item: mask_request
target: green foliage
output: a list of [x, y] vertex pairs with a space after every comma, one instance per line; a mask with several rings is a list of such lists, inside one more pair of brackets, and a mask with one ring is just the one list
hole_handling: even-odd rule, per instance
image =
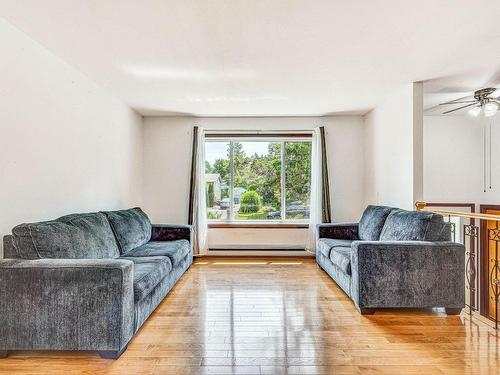
[[259, 212], [259, 206], [255, 205], [247, 204], [242, 204], [239, 209], [239, 212], [244, 213], [255, 213]]
[[240, 201], [241, 203], [239, 211], [243, 213], [255, 213], [259, 211], [262, 205], [260, 196], [259, 195], [256, 191], [249, 190], [242, 194]]
[[[255, 191], [260, 200], [259, 204], [243, 202], [243, 195], [241, 198], [239, 216], [262, 215], [258, 218], [266, 219], [265, 211], [261, 209], [262, 205], [273, 209], [267, 211], [279, 211], [281, 207], [281, 142], [269, 142], [267, 155], [245, 155], [242, 142], [227, 142], [227, 157], [215, 160], [213, 164], [207, 163], [206, 173], [218, 173], [221, 179], [222, 187], [222, 198], [228, 198], [230, 193], [228, 188], [231, 184], [230, 177], [230, 155], [233, 155], [234, 181], [233, 188], [242, 188], [248, 191]], [[300, 201], [306, 206], [310, 200], [311, 142], [286, 142], [284, 144], [285, 162], [285, 195], [287, 204], [294, 201]]]
[[287, 202], [300, 201], [304, 203], [309, 202], [310, 196], [311, 155], [311, 143], [301, 142], [285, 142], [285, 179], [286, 183], [285, 190]]
[[216, 220], [221, 219], [222, 215], [222, 212], [219, 211], [207, 210], [207, 219], [212, 220]]
[[237, 219], [240, 220], [263, 220], [267, 219], [267, 214], [261, 211], [253, 213], [244, 213], [238, 212], [237, 215]]
[[213, 207], [215, 203], [215, 199], [214, 184], [213, 182], [209, 183], [208, 182], [207, 193], [207, 206], [209, 207]]
[[214, 163], [211, 173], [215, 173], [219, 174], [222, 181], [223, 181], [229, 178], [229, 171], [230, 173], [229, 166], [229, 161], [225, 159], [217, 159]]
[[255, 205], [260, 207], [261, 203], [261, 199], [259, 195], [256, 191], [250, 190], [242, 194], [241, 199], [241, 204], [246, 204]]

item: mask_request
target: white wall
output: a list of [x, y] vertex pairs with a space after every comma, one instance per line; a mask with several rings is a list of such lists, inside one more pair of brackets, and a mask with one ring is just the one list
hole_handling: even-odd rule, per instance
[[478, 120], [465, 116], [425, 116], [424, 121], [424, 200], [428, 202], [462, 202], [481, 204], [500, 204], [500, 154], [498, 150], [498, 145], [500, 141], [500, 118], [495, 117], [492, 129], [492, 190], [483, 191], [483, 136], [482, 127]]
[[422, 199], [423, 182], [422, 145], [422, 83], [415, 83], [400, 88], [390, 93], [384, 101], [365, 116], [364, 148], [365, 152], [365, 185], [364, 195], [366, 204], [382, 204], [409, 209], [413, 209], [414, 201]]
[[[414, 84], [403, 87], [390, 95], [388, 99], [364, 117], [358, 116], [230, 118], [154, 117], [144, 119], [75, 69], [4, 21], [0, 21], [0, 39], [4, 52], [0, 64], [1, 71], [0, 92], [2, 99], [0, 115], [0, 178], [2, 182], [0, 193], [0, 233], [8, 233], [13, 226], [21, 222], [50, 219], [67, 213], [128, 207], [141, 204], [155, 222], [184, 223], [187, 219], [192, 127], [197, 124], [212, 129], [250, 130], [273, 129], [283, 130], [308, 129], [323, 124], [326, 128], [333, 215], [335, 222], [358, 220], [367, 203], [379, 203], [411, 208], [421, 190], [421, 147], [419, 111], [420, 86]], [[306, 230], [218, 230], [210, 230], [210, 244], [233, 244], [238, 241], [255, 245], [256, 235], [262, 243], [298, 246], [305, 243]], [[430, 194], [432, 187], [426, 186]]]
[[18, 223], [50, 219], [67, 213], [129, 207], [141, 204], [142, 131], [142, 117], [111, 96], [81, 73], [64, 62], [6, 22], [0, 20], [0, 44], [2, 48], [2, 56], [0, 60], [0, 178], [0, 234], [10, 233], [11, 228]]
[[[331, 117], [259, 118], [202, 118], [180, 117], [150, 117], [144, 119], [144, 208], [155, 222], [187, 223], [190, 163], [191, 159], [192, 127], [198, 125], [210, 129], [252, 130], [272, 129], [277, 130], [310, 129], [319, 125], [324, 125], [326, 130], [333, 217], [334, 221], [357, 221], [363, 210], [363, 121], [361, 116], [329, 116]], [[271, 244], [304, 245], [306, 238], [306, 230], [285, 230], [211, 229], [209, 235], [210, 246], [223, 246], [227, 244], [255, 244], [255, 238], [259, 239], [260, 243]]]

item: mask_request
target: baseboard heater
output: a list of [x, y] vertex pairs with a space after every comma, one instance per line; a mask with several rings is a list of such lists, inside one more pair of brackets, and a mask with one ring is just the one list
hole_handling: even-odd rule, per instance
[[296, 245], [278, 244], [274, 245], [266, 244], [226, 244], [222, 245], [218, 245], [210, 246], [209, 250], [218, 251], [264, 251], [268, 250], [273, 251], [305, 251], [304, 245]]

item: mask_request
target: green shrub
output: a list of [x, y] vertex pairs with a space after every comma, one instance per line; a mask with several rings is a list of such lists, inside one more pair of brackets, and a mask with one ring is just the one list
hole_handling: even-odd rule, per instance
[[245, 204], [241, 204], [239, 211], [240, 212], [245, 214], [250, 213], [254, 213], [259, 212], [259, 206], [255, 205]]
[[222, 212], [220, 211], [207, 210], [207, 219], [212, 220], [217, 220], [221, 218], [222, 216]]
[[214, 183], [208, 183], [207, 196], [207, 206], [209, 207], [213, 207], [215, 202], [215, 196], [214, 187]]
[[262, 205], [260, 196], [259, 195], [256, 191], [245, 191], [247, 192], [243, 193], [240, 199], [241, 204], [240, 207], [239, 211], [243, 213], [254, 213], [259, 211]]
[[267, 219], [267, 215], [261, 211], [254, 213], [243, 213], [239, 211], [237, 214], [237, 219], [242, 220], [263, 220]]

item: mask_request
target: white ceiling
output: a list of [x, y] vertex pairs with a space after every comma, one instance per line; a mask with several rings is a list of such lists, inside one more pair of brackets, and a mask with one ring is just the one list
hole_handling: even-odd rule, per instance
[[471, 70], [490, 70], [500, 65], [500, 0], [310, 0], [306, 1], [288, 0], [140, 0], [0, 0], [0, 15], [66, 61], [75, 66], [144, 115], [179, 114], [239, 116], [258, 115], [319, 115], [331, 113], [363, 113], [372, 108], [385, 96], [399, 86], [418, 81], [459, 74]]

